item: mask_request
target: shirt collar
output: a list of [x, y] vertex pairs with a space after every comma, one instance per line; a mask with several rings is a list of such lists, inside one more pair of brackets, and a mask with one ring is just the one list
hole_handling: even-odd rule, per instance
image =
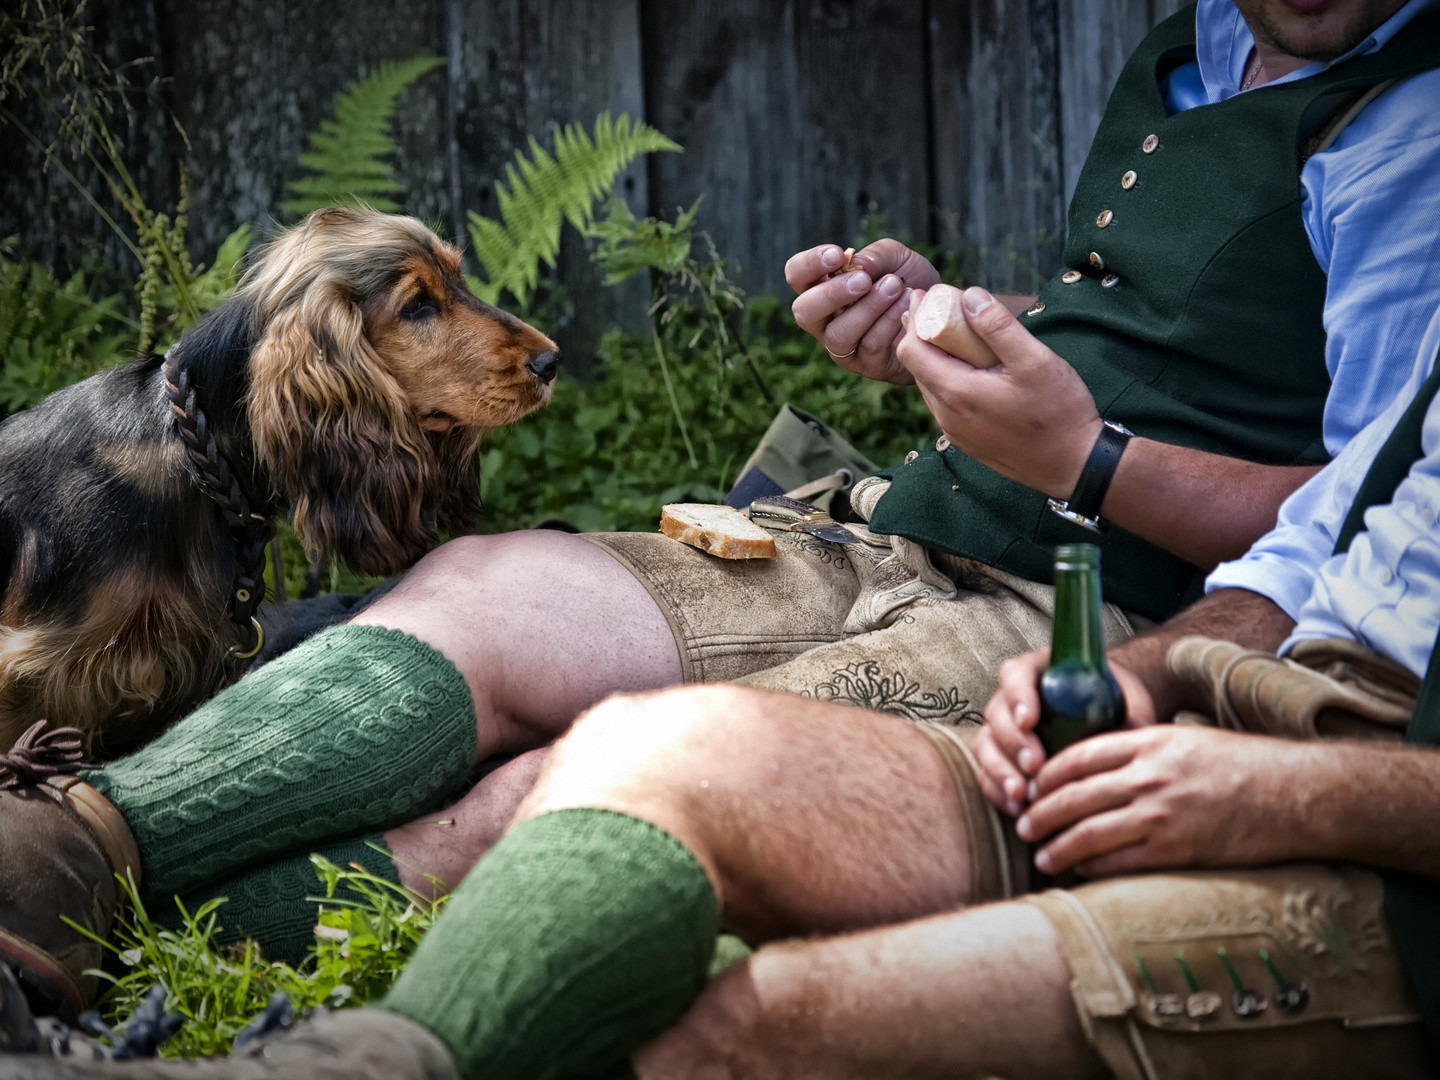
[[[1197, 11], [1197, 58], [1208, 104], [1218, 103], [1239, 93], [1245, 67], [1254, 44], [1253, 36], [1233, 0], [1199, 0]], [[1438, 0], [1411, 0], [1389, 19], [1348, 52], [1333, 60], [1312, 62], [1266, 85], [1277, 85], [1317, 74], [1336, 64], [1370, 53], [1382, 47], [1402, 28], [1423, 11], [1435, 4]]]

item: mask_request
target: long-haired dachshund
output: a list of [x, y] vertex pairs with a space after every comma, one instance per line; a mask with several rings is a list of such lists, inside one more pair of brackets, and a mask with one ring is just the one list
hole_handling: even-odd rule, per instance
[[319, 210], [264, 250], [227, 303], [209, 314], [164, 356], [147, 355], [76, 384], [0, 424], [0, 748], [41, 718], [83, 729], [98, 756], [111, 756], [148, 738], [238, 674], [256, 643], [253, 609], [262, 597], [264, 548], [272, 515], [287, 506], [307, 552], [336, 557], [363, 574], [392, 574], [411, 564], [439, 539], [472, 526], [479, 507], [478, 443], [484, 431], [514, 421], [547, 402], [560, 357], [553, 342], [533, 327], [475, 298], [460, 275], [460, 254], [416, 220], [355, 207]]

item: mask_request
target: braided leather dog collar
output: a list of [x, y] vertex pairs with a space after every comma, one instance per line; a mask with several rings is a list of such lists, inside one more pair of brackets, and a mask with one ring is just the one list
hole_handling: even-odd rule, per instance
[[203, 493], [219, 507], [231, 531], [237, 555], [237, 569], [231, 592], [230, 618], [245, 633], [253, 633], [252, 648], [235, 654], [244, 660], [257, 655], [264, 643], [264, 631], [255, 615], [264, 593], [265, 548], [275, 533], [271, 518], [256, 512], [223, 452], [219, 449], [186, 368], [172, 347], [163, 356], [164, 385], [176, 428], [184, 444], [191, 473]]

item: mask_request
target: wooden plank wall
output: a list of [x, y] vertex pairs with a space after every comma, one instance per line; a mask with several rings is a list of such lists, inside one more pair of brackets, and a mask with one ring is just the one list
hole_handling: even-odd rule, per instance
[[[783, 260], [804, 245], [852, 240], [866, 214], [885, 213], [892, 232], [961, 250], [968, 278], [997, 288], [1030, 289], [1056, 268], [1063, 234], [1064, 208], [1120, 64], [1147, 28], [1181, 6], [1181, 0], [687, 0], [418, 0], [400, 7], [385, 0], [92, 0], [97, 38], [113, 61], [150, 54], [158, 83], [128, 133], [142, 186], [162, 205], [176, 193], [176, 163], [183, 155], [192, 178], [194, 254], [203, 259], [242, 220], [269, 226], [307, 132], [330, 111], [336, 92], [383, 60], [428, 53], [448, 59], [402, 98], [397, 172], [410, 191], [409, 210], [463, 238], [465, 209], [495, 214], [492, 184], [515, 149], [573, 119], [588, 124], [600, 109], [642, 115], [687, 147], [684, 155], [657, 155], [630, 170], [621, 189], [635, 211], [668, 215], [704, 195], [701, 221], [751, 292], [783, 288]], [[82, 264], [85, 243], [118, 262], [125, 257], [54, 172], [46, 173], [10, 127], [0, 126], [0, 236], [19, 234], [23, 250], [67, 268]], [[564, 343], [583, 364], [601, 327], [638, 321], [646, 289], [599, 290], [581, 242], [571, 235], [562, 254], [562, 277], [577, 307]], [[188, 150], [165, 120], [167, 108], [189, 136]]]

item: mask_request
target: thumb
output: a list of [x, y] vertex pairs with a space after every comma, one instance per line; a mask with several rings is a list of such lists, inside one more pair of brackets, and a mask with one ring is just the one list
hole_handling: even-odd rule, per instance
[[1039, 357], [1047, 351], [1045, 346], [1018, 322], [1008, 309], [986, 290], [979, 287], [970, 287], [964, 291], [962, 301], [968, 324], [990, 347], [1008, 368]]

